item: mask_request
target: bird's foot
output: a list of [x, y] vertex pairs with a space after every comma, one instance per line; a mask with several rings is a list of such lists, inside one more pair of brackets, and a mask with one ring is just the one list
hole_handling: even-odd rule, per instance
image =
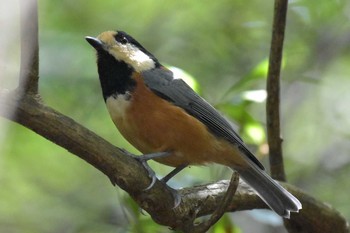
[[169, 156], [170, 154], [170, 152], [158, 152], [147, 154], [146, 154], [139, 156], [133, 154], [123, 149], [122, 149], [124, 153], [133, 158], [141, 163], [143, 167], [147, 170], [149, 176], [152, 180], [149, 186], [144, 189], [145, 191], [151, 189], [155, 183], [157, 178], [155, 173], [152, 168], [148, 165], [147, 161], [153, 159]]
[[[152, 168], [148, 165], [147, 161], [153, 159], [165, 157], [169, 156], [172, 153], [168, 152], [158, 152], [147, 154], [146, 154], [139, 156], [133, 154], [123, 149], [123, 152], [129, 156], [140, 162], [142, 165], [147, 171], [149, 175], [149, 176], [152, 180], [149, 186], [144, 189], [144, 191], [151, 189], [154, 185], [157, 179], [156, 175]], [[188, 165], [186, 164], [177, 167], [172, 171], [161, 179], [160, 181], [164, 183], [165, 184], [174, 176], [182, 170]], [[181, 202], [181, 195], [178, 194], [177, 190], [167, 186], [172, 195], [174, 199], [174, 208], [176, 208]]]

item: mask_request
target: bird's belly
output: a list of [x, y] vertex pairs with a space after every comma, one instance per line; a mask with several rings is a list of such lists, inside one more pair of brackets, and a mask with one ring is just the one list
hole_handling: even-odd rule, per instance
[[[139, 104], [126, 101], [121, 95], [117, 98], [107, 99], [106, 103], [114, 123], [125, 138], [140, 151], [145, 154], [167, 151], [171, 152], [170, 156], [154, 159], [163, 164], [176, 167], [185, 164], [203, 164], [213, 162], [230, 166], [234, 163], [242, 163], [242, 157], [235, 152], [234, 147], [227, 142], [216, 138], [213, 134], [208, 131], [207, 127], [198, 120], [188, 114], [182, 109], [166, 102], [160, 99], [157, 103], [149, 104], [145, 103]], [[118, 106], [118, 110], [114, 109]]]
[[185, 164], [203, 164], [212, 162], [230, 166], [241, 165], [245, 164], [245, 161], [234, 145], [223, 139], [215, 137], [202, 122], [190, 115], [183, 109], [178, 107], [154, 94], [150, 89], [140, 84], [140, 79], [136, 79], [138, 84], [132, 94], [128, 93], [121, 95], [115, 95], [106, 99], [106, 105], [113, 121], [123, 136], [135, 147], [144, 154], [167, 151], [171, 152], [171, 155], [157, 159], [158, 162], [171, 166], [177, 166]]

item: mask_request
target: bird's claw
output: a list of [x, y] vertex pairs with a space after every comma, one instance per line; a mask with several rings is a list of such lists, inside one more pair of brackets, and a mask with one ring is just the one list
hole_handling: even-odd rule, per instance
[[147, 171], [148, 172], [148, 176], [152, 179], [150, 185], [143, 190], [146, 191], [152, 188], [154, 185], [157, 179], [157, 178], [155, 173], [149, 165], [148, 166], [147, 160], [141, 160], [143, 159], [139, 160], [143, 166]]
[[150, 185], [143, 190], [146, 191], [152, 188], [154, 185], [157, 179], [156, 175], [152, 168], [148, 165], [147, 161], [153, 159], [163, 157], [170, 155], [170, 152], [158, 152], [154, 153], [146, 154], [139, 156], [133, 154], [123, 149], [122, 150], [123, 152], [129, 156], [133, 158], [142, 164], [143, 167], [147, 170], [148, 174], [148, 176], [152, 179]]
[[181, 201], [181, 196], [176, 189], [174, 189], [168, 186], [168, 188], [172, 195], [174, 199], [174, 205], [173, 209], [177, 208], [180, 205]]
[[[150, 190], [154, 185], [157, 179], [156, 175], [152, 168], [149, 166], [147, 162], [148, 160], [163, 157], [165, 157], [171, 154], [170, 152], [158, 152], [149, 154], [145, 154], [140, 156], [135, 155], [123, 149], [122, 150], [123, 152], [129, 156], [133, 158], [142, 164], [142, 165], [147, 171], [150, 178], [152, 179], [150, 185], [143, 190], [145, 191]], [[177, 191], [177, 190], [167, 186], [172, 195], [174, 199], [174, 208], [178, 207], [181, 202], [181, 196]], [[171, 173], [169, 174], [160, 181], [164, 183], [165, 184], [172, 177], [180, 171], [185, 167], [187, 166], [183, 165], [177, 168]]]

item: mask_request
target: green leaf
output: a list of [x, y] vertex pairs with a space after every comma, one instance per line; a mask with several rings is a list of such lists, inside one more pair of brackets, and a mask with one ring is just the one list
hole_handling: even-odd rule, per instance
[[268, 67], [268, 58], [266, 58], [263, 60], [252, 69], [252, 71], [245, 76], [229, 88], [225, 95], [226, 96], [233, 92], [237, 92], [248, 89], [254, 84], [254, 81], [259, 80], [266, 79], [267, 75]]
[[196, 79], [191, 75], [182, 69], [174, 66], [169, 66], [167, 65], [166, 67], [173, 72], [175, 80], [176, 79], [181, 79], [187, 83], [196, 93], [200, 94], [201, 90], [200, 86]]
[[248, 138], [247, 141], [251, 142], [258, 145], [262, 144], [266, 140], [266, 136], [264, 128], [261, 123], [260, 123], [256, 121], [251, 121], [253, 122], [250, 122], [245, 125], [243, 134]]
[[228, 216], [230, 215], [225, 214], [212, 228], [211, 232], [214, 233], [241, 233], [241, 230], [232, 222], [230, 217]]
[[267, 93], [266, 90], [253, 90], [249, 91], [246, 91], [241, 94], [242, 99], [253, 102], [261, 103], [265, 101], [267, 97]]
[[263, 124], [261, 123], [248, 113], [247, 108], [253, 102], [247, 101], [242, 101], [234, 104], [230, 103], [221, 104], [217, 106], [218, 109], [231, 119], [238, 123], [240, 127], [239, 133], [242, 137], [246, 143], [259, 145], [263, 143], [266, 139], [266, 135]]

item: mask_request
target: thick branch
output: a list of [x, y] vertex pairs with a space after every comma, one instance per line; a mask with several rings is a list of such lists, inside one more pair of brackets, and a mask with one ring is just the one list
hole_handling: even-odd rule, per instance
[[[349, 233], [349, 225], [343, 216], [333, 208], [327, 204], [318, 201], [309, 195], [297, 188], [291, 185], [285, 183], [281, 183], [289, 191], [299, 199], [303, 204], [303, 208], [300, 213], [292, 213], [289, 227], [292, 227], [299, 230], [294, 232], [307, 233]], [[223, 195], [229, 182], [230, 181], [220, 181], [216, 183], [181, 190], [182, 195], [184, 195], [183, 199], [186, 203], [195, 205], [204, 201], [201, 210], [198, 214], [198, 217], [212, 213], [220, 202]], [[235, 195], [231, 203], [226, 209], [230, 211], [236, 211], [267, 208], [264, 202], [253, 192], [251, 188], [244, 183], [240, 182]], [[207, 198], [202, 194], [205, 192], [213, 198]]]
[[[207, 232], [211, 226], [213, 226], [224, 214], [226, 212], [227, 206], [229, 206], [233, 199], [238, 187], [239, 181], [239, 177], [238, 173], [234, 172], [232, 175], [231, 179], [226, 192], [222, 199], [222, 200], [213, 212], [210, 217], [209, 220], [203, 222], [195, 226], [192, 223], [189, 228], [190, 229], [186, 229], [186, 232], [194, 233], [198, 233]], [[196, 217], [201, 208], [201, 206], [200, 205], [197, 209]]]
[[[169, 209], [173, 204], [173, 199], [171, 194], [161, 182], [156, 182], [155, 188], [148, 191], [143, 191], [151, 182], [146, 170], [135, 160], [128, 156], [122, 153], [122, 151], [68, 117], [67, 117], [44, 105], [38, 100], [36, 95], [23, 95], [17, 91], [7, 93], [3, 92], [0, 96], [0, 115], [18, 123], [33, 131], [64, 148], [88, 162], [109, 177], [112, 183], [116, 184], [128, 192], [138, 203], [142, 208], [151, 213], [156, 213], [174, 219], [174, 216], [170, 216]], [[170, 225], [163, 219], [163, 225]]]
[[284, 35], [285, 29], [288, 0], [275, 0], [274, 13], [272, 36], [270, 52], [268, 73], [267, 82], [267, 98], [266, 109], [267, 131], [270, 158], [271, 176], [275, 179], [285, 181], [286, 179], [283, 162], [282, 147], [282, 142], [280, 128], [280, 73], [282, 58]]
[[[152, 189], [144, 191], [151, 181], [145, 169], [134, 159], [126, 155], [119, 149], [69, 118], [44, 105], [33, 95], [22, 95], [15, 92], [0, 92], [0, 115], [16, 122], [30, 129], [83, 159], [108, 176], [110, 180], [130, 194], [140, 207], [146, 210], [157, 223], [181, 230], [192, 222], [195, 216], [202, 216], [210, 214], [216, 210], [227, 190], [228, 181], [221, 181], [217, 183], [179, 190], [182, 197], [181, 203], [177, 208], [173, 209], [174, 201], [171, 193], [163, 183], [157, 181]], [[284, 185], [303, 203], [303, 210], [298, 214], [293, 214], [291, 218], [293, 225], [310, 232], [331, 232], [338, 233], [348, 232], [348, 226], [344, 218], [333, 208], [318, 201], [290, 185]], [[245, 184], [240, 183], [233, 199], [226, 207], [226, 211], [248, 210], [267, 207], [261, 199]]]
[[20, 9], [20, 16], [21, 54], [21, 58], [20, 60], [21, 64], [20, 73], [19, 88], [21, 88], [23, 92], [29, 93], [38, 93], [39, 63], [38, 36], [38, 9], [36, 0], [21, 0]]

